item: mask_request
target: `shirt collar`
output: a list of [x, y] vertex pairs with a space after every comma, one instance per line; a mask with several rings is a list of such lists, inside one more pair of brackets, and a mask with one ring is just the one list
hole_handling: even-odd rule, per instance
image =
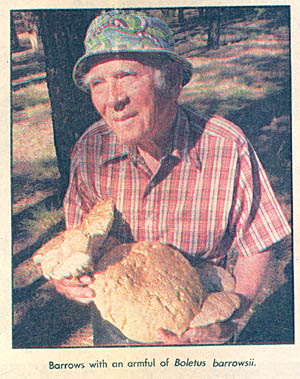
[[169, 153], [168, 152], [169, 155], [179, 159], [182, 159], [184, 155], [187, 151], [188, 145], [187, 147], [188, 133], [188, 127], [187, 120], [181, 107], [178, 107], [176, 118], [171, 131], [172, 141], [171, 147]]

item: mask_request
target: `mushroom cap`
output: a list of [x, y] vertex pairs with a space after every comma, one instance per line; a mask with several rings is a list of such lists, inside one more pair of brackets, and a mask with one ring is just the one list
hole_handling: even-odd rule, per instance
[[176, 334], [180, 334], [190, 327], [203, 326], [227, 320], [239, 306], [239, 296], [232, 292], [235, 286], [235, 280], [227, 271], [220, 267], [205, 262], [195, 269], [179, 251], [161, 243], [157, 242], [142, 241], [137, 243], [119, 245], [114, 248], [101, 259], [96, 269], [95, 280], [91, 286], [96, 294], [94, 301], [102, 317], [119, 329], [124, 336], [133, 341], [146, 343], [158, 341], [157, 330], [163, 328], [171, 331]]
[[76, 276], [83, 270], [88, 268], [91, 262], [88, 254], [89, 238], [82, 233], [80, 229], [76, 228], [62, 232], [44, 245], [34, 254], [33, 259], [34, 263], [40, 265], [44, 276], [48, 279], [52, 278], [57, 280], [71, 276]]
[[114, 217], [114, 209], [115, 209], [113, 200], [110, 197], [106, 200], [98, 200], [89, 211], [83, 220], [81, 224], [81, 229], [83, 233], [89, 236], [94, 236], [101, 235], [105, 239], [109, 232], [113, 223]]
[[231, 292], [221, 291], [223, 292], [214, 292], [209, 294], [204, 301], [200, 310], [192, 320], [190, 324], [191, 327], [197, 327], [206, 326], [218, 322], [222, 322], [228, 320], [232, 315], [240, 306], [240, 298], [238, 294]]
[[89, 272], [93, 263], [93, 251], [96, 246], [98, 250], [107, 238], [114, 219], [114, 201], [110, 198], [106, 200], [98, 200], [93, 206], [83, 220], [79, 227], [63, 231], [45, 244], [33, 255], [33, 260], [36, 265], [40, 265], [43, 275], [48, 279], [61, 279], [65, 277], [78, 276], [85, 272]]
[[122, 244], [113, 249], [100, 260], [94, 282], [90, 287], [94, 289], [96, 295], [94, 301], [103, 318], [115, 326], [129, 339], [146, 343], [159, 341], [157, 330], [161, 328], [167, 329], [177, 334], [181, 333], [189, 327], [190, 321], [197, 313], [199, 306], [206, 294], [197, 272], [180, 252], [170, 246], [157, 242], [142, 241], [131, 244]]

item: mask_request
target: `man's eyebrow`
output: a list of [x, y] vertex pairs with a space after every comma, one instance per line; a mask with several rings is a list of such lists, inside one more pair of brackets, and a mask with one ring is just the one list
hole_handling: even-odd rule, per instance
[[113, 76], [117, 77], [125, 74], [135, 74], [137, 73], [136, 70], [129, 68], [123, 68], [118, 70], [113, 73]]
[[[125, 69], [127, 68], [123, 68], [118, 70], [117, 70], [112, 73], [112, 75], [116, 77], [125, 74], [137, 74], [137, 71], [134, 69], [129, 69], [131, 68]], [[100, 73], [94, 74], [96, 73], [88, 73], [85, 75], [85, 79], [88, 83], [89, 82], [96, 79], [102, 79], [102, 74]]]

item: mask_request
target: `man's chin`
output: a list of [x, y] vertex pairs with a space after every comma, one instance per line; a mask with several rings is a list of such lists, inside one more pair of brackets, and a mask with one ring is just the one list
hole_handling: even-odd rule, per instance
[[122, 144], [134, 146], [138, 145], [139, 141], [139, 138], [137, 137], [125, 136], [116, 134], [117, 139], [120, 144]]

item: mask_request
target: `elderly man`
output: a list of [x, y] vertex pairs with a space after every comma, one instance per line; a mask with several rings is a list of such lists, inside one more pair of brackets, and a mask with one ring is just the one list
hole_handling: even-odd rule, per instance
[[[112, 197], [118, 210], [130, 228], [133, 240], [156, 240], [176, 247], [195, 264], [199, 258], [224, 266], [229, 255], [238, 255], [234, 270], [236, 282], [235, 292], [239, 294], [243, 300], [240, 314], [245, 311], [260, 289], [263, 277], [268, 266], [271, 246], [290, 233], [289, 226], [271, 188], [265, 173], [251, 145], [237, 126], [218, 116], [207, 119], [177, 104], [182, 87], [190, 80], [192, 73], [191, 63], [175, 52], [168, 28], [161, 20], [133, 11], [112, 11], [97, 17], [91, 24], [87, 32], [85, 42], [86, 53], [77, 61], [74, 70], [74, 79], [79, 88], [90, 92], [93, 104], [102, 117], [100, 121], [91, 126], [78, 141], [72, 156], [70, 181], [64, 204], [67, 229], [77, 226], [96, 200]], [[160, 330], [160, 340], [165, 343], [197, 342], [201, 343], [222, 342], [230, 339], [236, 325], [233, 321], [204, 328], [190, 328], [180, 337], [166, 331]], [[79, 284], [67, 279], [54, 282], [58, 291], [75, 300], [86, 303], [92, 301], [94, 294], [89, 287], [92, 279], [83, 275]], [[124, 242], [130, 238], [120, 229], [119, 239]], [[102, 343], [100, 337], [95, 343]]]

